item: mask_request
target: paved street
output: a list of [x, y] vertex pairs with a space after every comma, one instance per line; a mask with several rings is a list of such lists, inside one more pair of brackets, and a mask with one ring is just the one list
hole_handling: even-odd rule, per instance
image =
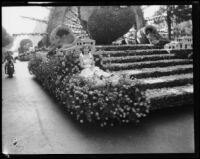
[[193, 116], [193, 112], [192, 108], [186, 107], [175, 109], [166, 110], [154, 112], [144, 119], [137, 127], [133, 125], [114, 127], [116, 128], [99, 128], [94, 126], [82, 125], [78, 123], [70, 117], [61, 106], [57, 104], [39, 84], [38, 84], [33, 75], [30, 75], [27, 68], [27, 62], [21, 62], [17, 61], [15, 64], [16, 73], [12, 79], [8, 78], [3, 73], [2, 78], [2, 131], [2, 148], [4, 153], [13, 154], [49, 154], [84, 153], [170, 153], [185, 153], [194, 151], [194, 139]]

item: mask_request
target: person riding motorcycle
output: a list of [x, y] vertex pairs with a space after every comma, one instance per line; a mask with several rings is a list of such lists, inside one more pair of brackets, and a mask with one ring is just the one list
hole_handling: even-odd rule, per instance
[[14, 64], [12, 63], [14, 63], [14, 59], [12, 55], [11, 56], [12, 52], [10, 50], [9, 52], [8, 50], [7, 55], [4, 59], [3, 63], [7, 60], [6, 64], [5, 65], [5, 74], [7, 74], [7, 67], [9, 64], [10, 63]]

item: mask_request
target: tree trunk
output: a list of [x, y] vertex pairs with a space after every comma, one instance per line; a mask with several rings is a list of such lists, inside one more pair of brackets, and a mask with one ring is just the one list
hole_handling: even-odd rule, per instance
[[167, 11], [167, 19], [168, 33], [168, 37], [170, 41], [171, 39], [171, 20], [169, 11]]

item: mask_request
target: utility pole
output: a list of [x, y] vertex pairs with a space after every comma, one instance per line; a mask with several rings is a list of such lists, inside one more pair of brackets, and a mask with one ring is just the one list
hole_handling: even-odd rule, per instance
[[44, 20], [31, 17], [24, 16], [20, 16], [20, 17], [31, 20], [43, 23], [48, 24], [48, 21]]

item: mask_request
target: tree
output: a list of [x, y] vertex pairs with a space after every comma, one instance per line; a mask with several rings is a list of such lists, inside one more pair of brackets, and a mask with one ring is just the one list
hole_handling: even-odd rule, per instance
[[[168, 29], [168, 37], [170, 41], [171, 39], [171, 27], [172, 19], [170, 18], [174, 17], [172, 15], [172, 11], [174, 6], [172, 5], [169, 5], [165, 6], [161, 6], [159, 10], [155, 12], [154, 16], [161, 16], [165, 14], [166, 14], [166, 18], [164, 18], [164, 21], [166, 21]], [[156, 24], [163, 23], [163, 20], [159, 19], [156, 21], [155, 22]]]
[[191, 20], [192, 10], [192, 9], [191, 5], [175, 5], [173, 9], [172, 8], [172, 13], [174, 18], [176, 22], [176, 23], [180, 23], [186, 21]]
[[10, 48], [12, 44], [14, 39], [13, 38], [11, 35], [9, 35], [5, 29], [5, 28], [2, 27], [2, 47], [8, 47], [10, 44]]
[[192, 34], [192, 21], [190, 20], [188, 21], [182, 22], [175, 26], [174, 31], [176, 37], [181, 36], [191, 36]]
[[[191, 15], [192, 9], [191, 5], [169, 5], [165, 6], [161, 6], [159, 10], [156, 12], [155, 12], [154, 16], [156, 16], [165, 14], [167, 15], [165, 20], [166, 20], [168, 28], [168, 36], [170, 40], [171, 38], [171, 28], [172, 20], [173, 20], [177, 23], [184, 22], [182, 21], [187, 21], [191, 19]], [[160, 21], [155, 22], [158, 24], [159, 22]], [[161, 20], [160, 22], [162, 22]]]
[[[154, 14], [154, 16], [161, 16], [165, 14], [166, 12], [166, 6], [160, 6], [159, 10], [157, 10]], [[155, 20], [154, 23], [157, 24], [164, 23], [162, 22], [166, 19], [161, 18], [163, 19], [159, 18]]]

